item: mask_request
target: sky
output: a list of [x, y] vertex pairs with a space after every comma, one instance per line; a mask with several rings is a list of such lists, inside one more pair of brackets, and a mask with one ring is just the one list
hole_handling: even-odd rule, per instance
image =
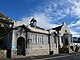
[[1, 11], [6, 15], [16, 21], [21, 22], [18, 24], [22, 24], [20, 23], [28, 25], [30, 23], [29, 21], [34, 17], [37, 21], [37, 25], [43, 28], [47, 29], [59, 26], [63, 24], [63, 22], [66, 22], [67, 25], [73, 35], [73, 37], [80, 37], [80, 0], [0, 0], [0, 11]]

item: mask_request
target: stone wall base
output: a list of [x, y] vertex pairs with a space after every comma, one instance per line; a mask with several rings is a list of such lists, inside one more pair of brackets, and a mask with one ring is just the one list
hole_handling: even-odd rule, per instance
[[29, 48], [26, 52], [26, 56], [32, 56], [45, 55], [49, 55], [49, 50], [47, 49], [37, 49], [29, 50]]
[[[36, 56], [45, 55], [49, 55], [49, 49], [26, 49], [26, 57], [31, 56]], [[11, 51], [11, 58], [14, 58], [18, 56], [19, 57], [20, 56], [24, 56], [22, 55], [17, 55], [17, 50], [13, 50], [15, 51]]]
[[5, 50], [0, 50], [0, 58], [6, 58], [6, 53], [8, 52]]

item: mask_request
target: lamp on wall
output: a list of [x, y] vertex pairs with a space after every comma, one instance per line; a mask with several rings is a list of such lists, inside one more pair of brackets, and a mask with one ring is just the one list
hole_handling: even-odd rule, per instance
[[12, 27], [12, 24], [10, 24], [9, 27]]

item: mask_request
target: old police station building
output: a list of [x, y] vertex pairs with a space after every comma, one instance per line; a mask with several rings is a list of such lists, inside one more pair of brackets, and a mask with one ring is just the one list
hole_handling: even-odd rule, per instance
[[14, 22], [14, 26], [13, 27], [8, 34], [7, 34], [5, 39], [4, 40], [5, 45], [7, 48], [7, 55], [12, 56], [10, 57], [21, 56], [31, 56], [46, 55], [52, 54], [67, 53], [72, 53], [73, 51], [73, 46], [72, 35], [69, 30], [65, 22], [60, 26], [53, 28], [52, 28], [48, 30], [43, 29], [45, 28], [38, 27], [36, 23], [37, 23], [37, 19], [36, 21], [33, 17], [32, 20], [31, 20], [29, 25], [26, 25], [16, 26], [16, 22]]
[[25, 26], [26, 25], [16, 26], [16, 27], [14, 26], [12, 31], [10, 31], [6, 38], [7, 45], [6, 45], [8, 49], [8, 51], [10, 51], [11, 56], [23, 55], [24, 56], [32, 56], [45, 55], [54, 54], [58, 54], [63, 52], [66, 53], [64, 52], [68, 53], [72, 53], [72, 49], [69, 47], [73, 46], [72, 37], [72, 35], [66, 25], [66, 23], [62, 23], [64, 24], [58, 27], [49, 29], [50, 30], [46, 30], [43, 28], [39, 27], [36, 25], [37, 21], [33, 18], [30, 22], [30, 24]]

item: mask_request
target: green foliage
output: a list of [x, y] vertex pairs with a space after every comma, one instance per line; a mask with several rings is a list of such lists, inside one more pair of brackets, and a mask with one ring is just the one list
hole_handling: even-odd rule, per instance
[[80, 44], [80, 38], [79, 36], [78, 41]]
[[3, 40], [0, 40], [0, 50], [5, 50], [6, 48], [4, 44], [3, 45]]
[[80, 37], [78, 39], [80, 42]]
[[6, 33], [9, 28], [9, 24], [10, 24], [9, 20], [4, 20], [0, 19], [0, 41], [3, 37], [4, 39], [4, 34]]
[[8, 29], [8, 27], [0, 27], [0, 38], [3, 37], [4, 33], [5, 34]]
[[0, 20], [1, 23], [5, 23], [8, 24], [9, 22], [9, 20], [5, 20], [1, 19]]

